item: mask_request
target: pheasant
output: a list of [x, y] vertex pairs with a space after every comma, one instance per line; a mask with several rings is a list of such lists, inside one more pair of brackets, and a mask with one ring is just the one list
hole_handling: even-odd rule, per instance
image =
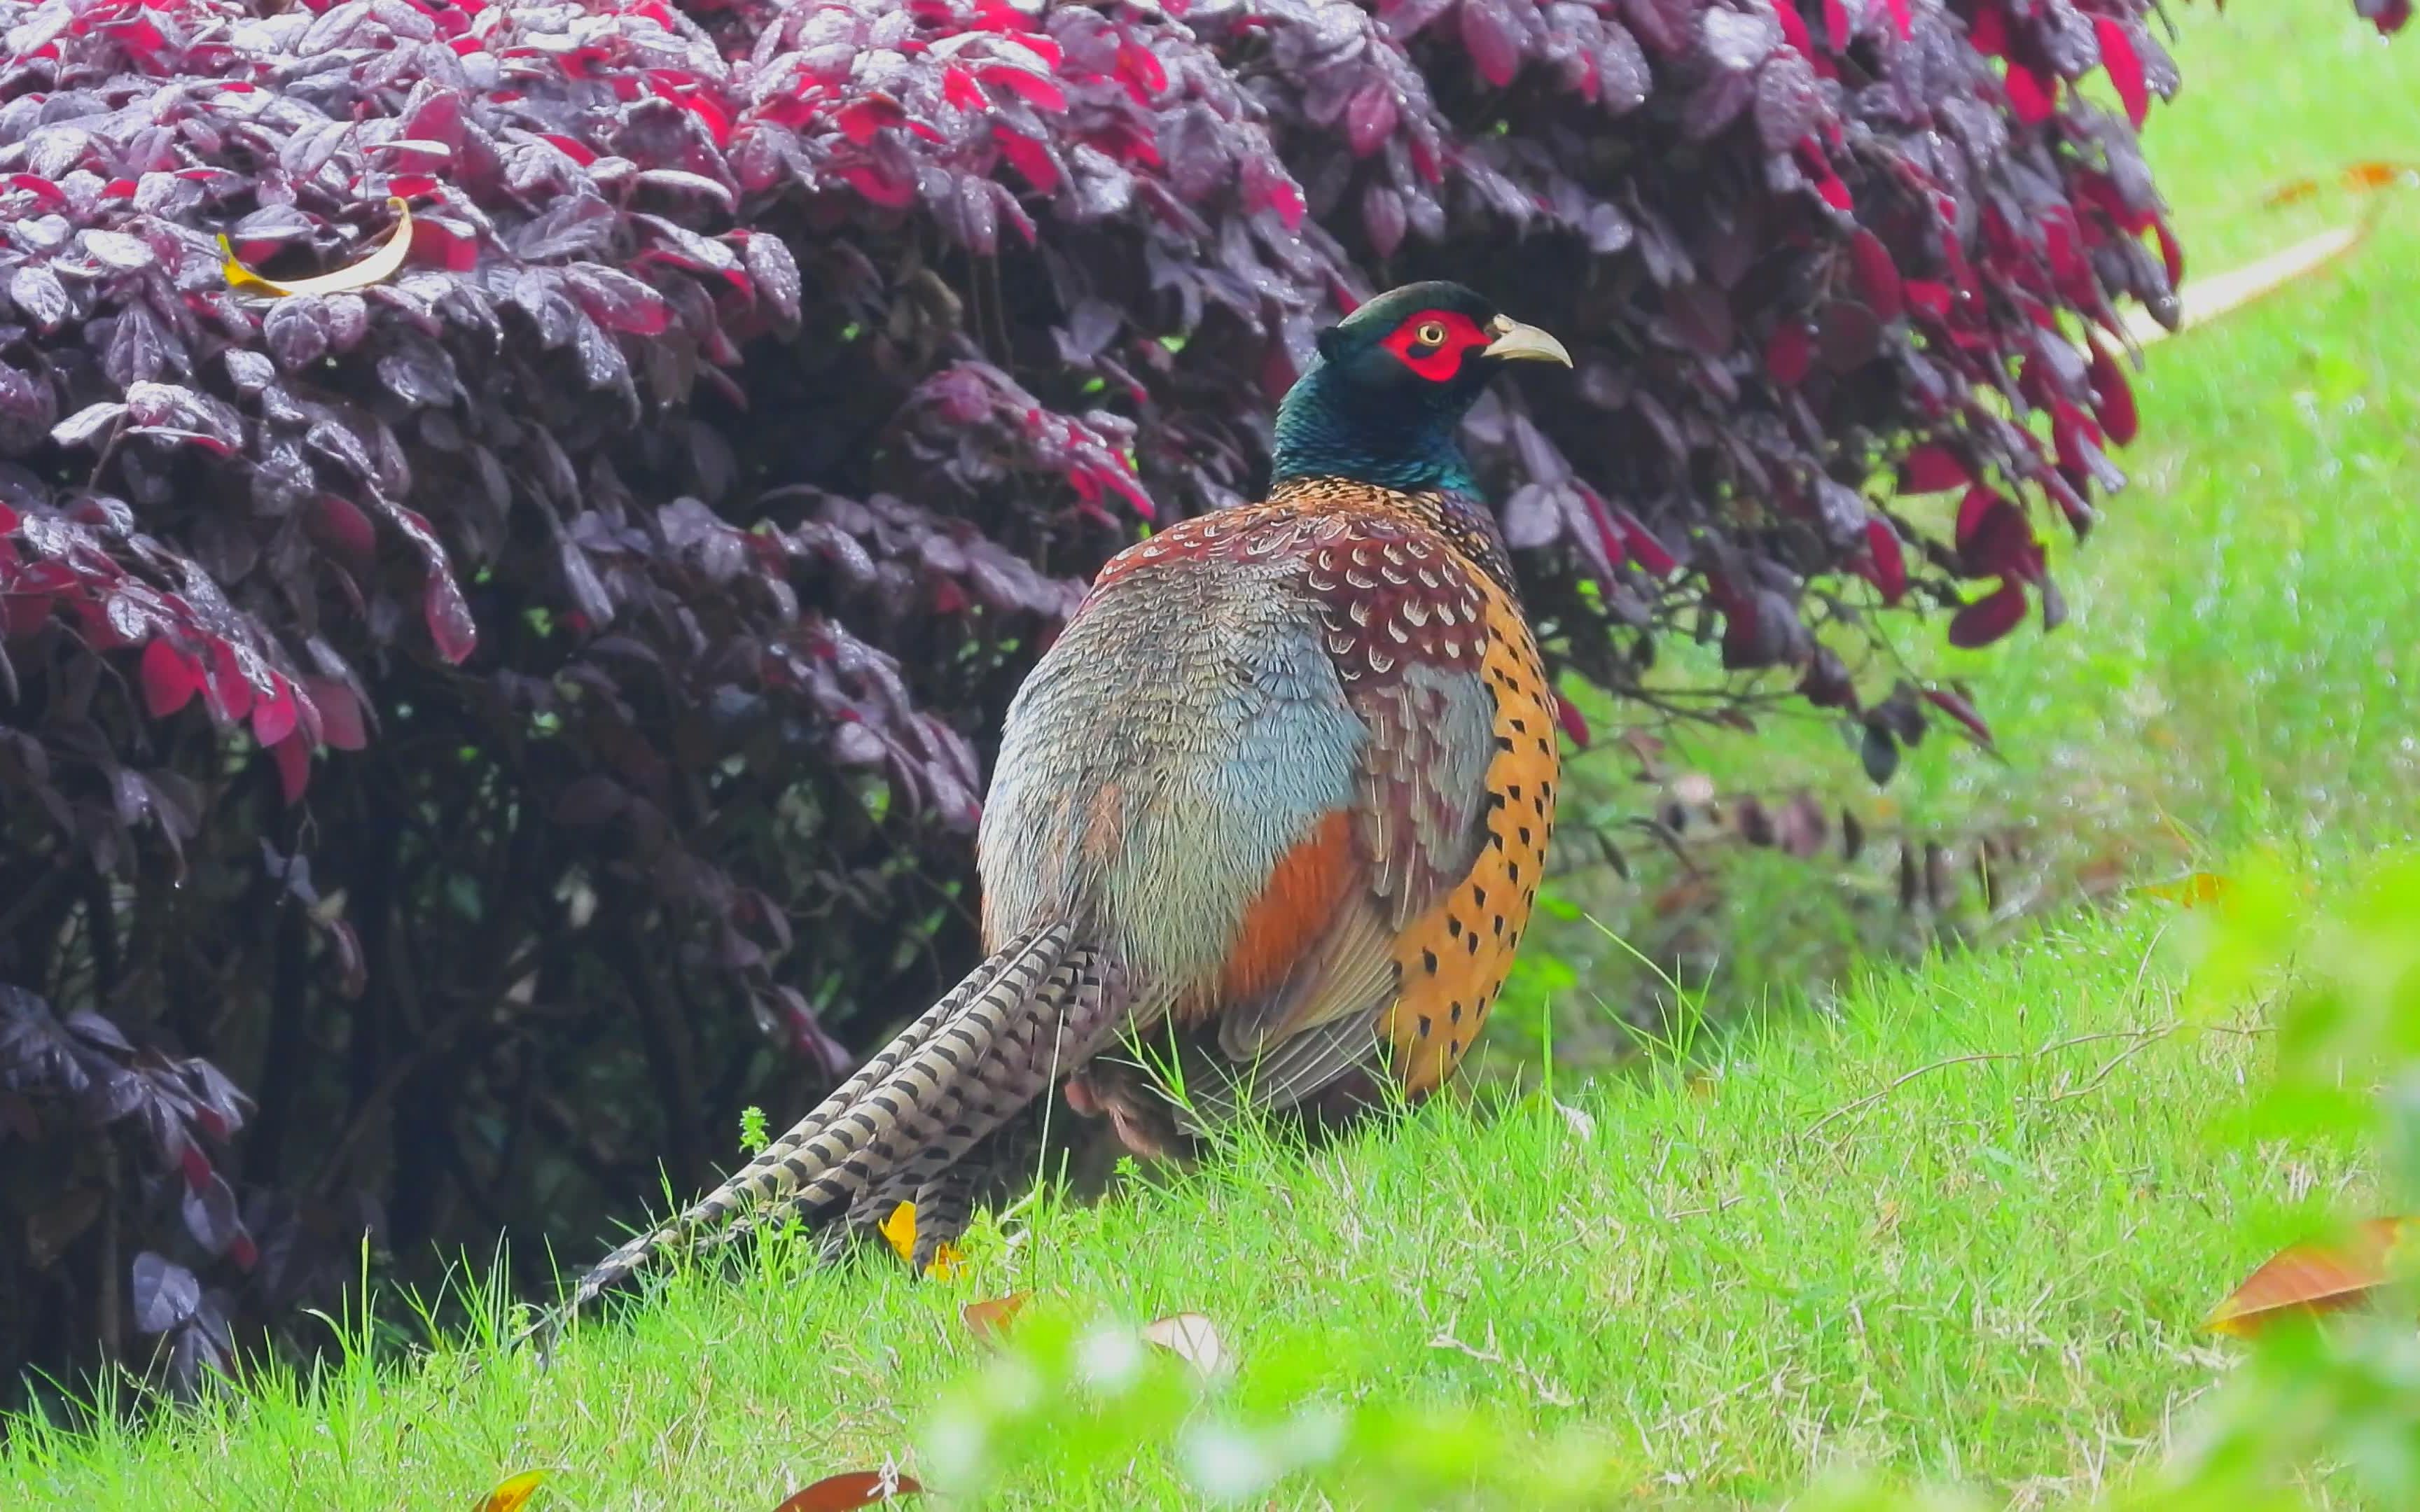
[[1111, 560], [1012, 702], [978, 836], [986, 960], [794, 1127], [690, 1211], [616, 1249], [578, 1283], [566, 1317], [670, 1247], [785, 1205], [864, 1225], [905, 1199], [918, 1203], [918, 1264], [965, 1223], [965, 1182], [981, 1143], [1061, 1079], [1077, 1113], [1108, 1118], [1129, 1149], [1166, 1154], [1246, 1107], [1346, 1119], [1393, 1087], [1417, 1101], [1451, 1073], [1488, 1017], [1530, 914], [1554, 819], [1559, 766], [1555, 703], [1495, 519], [1454, 438], [1458, 424], [1493, 377], [1512, 361], [1571, 362], [1560, 343], [1451, 283], [1392, 289], [1319, 334], [1317, 358], [1280, 403], [1267, 499], [1185, 520]]

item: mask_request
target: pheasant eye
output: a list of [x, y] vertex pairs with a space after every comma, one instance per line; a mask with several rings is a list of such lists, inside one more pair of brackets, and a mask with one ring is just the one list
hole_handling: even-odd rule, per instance
[[1449, 332], [1445, 325], [1440, 321], [1432, 320], [1421, 323], [1414, 332], [1416, 341], [1420, 345], [1432, 347], [1441, 347], [1448, 340]]

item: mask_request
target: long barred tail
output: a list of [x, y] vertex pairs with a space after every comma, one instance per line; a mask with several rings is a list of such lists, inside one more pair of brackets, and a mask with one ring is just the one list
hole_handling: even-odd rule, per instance
[[[947, 1200], [955, 1191], [953, 1167], [969, 1149], [1047, 1088], [1051, 1080], [1089, 1056], [1113, 1030], [1125, 998], [1122, 974], [1099, 950], [1076, 944], [1070, 925], [1045, 925], [1013, 940], [876, 1055], [837, 1090], [721, 1186], [677, 1217], [623, 1244], [584, 1274], [558, 1315], [540, 1327], [547, 1333], [668, 1249], [788, 1204], [810, 1212], [847, 1198], [854, 1222], [877, 1217], [900, 1197]], [[932, 1243], [920, 1220], [920, 1248]]]

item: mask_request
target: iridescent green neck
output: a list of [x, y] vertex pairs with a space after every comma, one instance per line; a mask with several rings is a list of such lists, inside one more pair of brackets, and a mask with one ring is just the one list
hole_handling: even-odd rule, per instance
[[1466, 399], [1441, 390], [1431, 403], [1415, 399], [1379, 409], [1347, 392], [1325, 363], [1315, 361], [1281, 401], [1275, 426], [1273, 482], [1313, 477], [1344, 478], [1407, 492], [1436, 490], [1478, 496], [1478, 481], [1454, 437]]

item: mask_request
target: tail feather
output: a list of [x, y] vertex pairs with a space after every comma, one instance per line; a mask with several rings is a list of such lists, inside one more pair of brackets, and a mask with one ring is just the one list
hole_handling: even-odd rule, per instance
[[[900, 1200], [913, 1200], [918, 1206], [920, 1244], [963, 1227], [961, 1183], [950, 1179], [976, 1145], [1049, 1088], [1050, 1084], [1094, 1048], [1123, 1006], [1122, 982], [1102, 952], [1084, 947], [1068, 952], [1032, 996], [1032, 1009], [1001, 1014], [993, 1054], [967, 1070], [946, 1112], [933, 1103], [938, 1127], [917, 1143], [902, 1142], [916, 1152], [892, 1165], [882, 1179], [861, 1188], [850, 1212], [851, 1223], [877, 1222]], [[993, 1011], [988, 994], [969, 1013], [978, 1017]]]
[[995, 980], [845, 1114], [827, 1124], [776, 1168], [787, 1180], [761, 1184], [745, 1198], [753, 1206], [786, 1198], [808, 1210], [855, 1196], [902, 1166], [945, 1149], [961, 1152], [1033, 1094], [1001, 1110], [989, 1095], [994, 1081], [1023, 1069], [1045, 1018], [1061, 1027], [1069, 971], [1067, 929], [1056, 925], [1013, 960]]
[[1070, 925], [1041, 926], [1011, 941], [868, 1061], [856, 1074], [734, 1176], [679, 1215], [620, 1246], [582, 1276], [559, 1316], [562, 1321], [669, 1249], [730, 1224], [736, 1231], [752, 1227], [756, 1217], [791, 1206], [812, 1212], [849, 1198], [856, 1217], [885, 1194], [949, 1190], [942, 1179], [968, 1149], [1047, 1088], [1053, 1075], [1078, 1063], [1113, 1030], [1125, 998], [1119, 973], [1096, 949], [1075, 947]]

